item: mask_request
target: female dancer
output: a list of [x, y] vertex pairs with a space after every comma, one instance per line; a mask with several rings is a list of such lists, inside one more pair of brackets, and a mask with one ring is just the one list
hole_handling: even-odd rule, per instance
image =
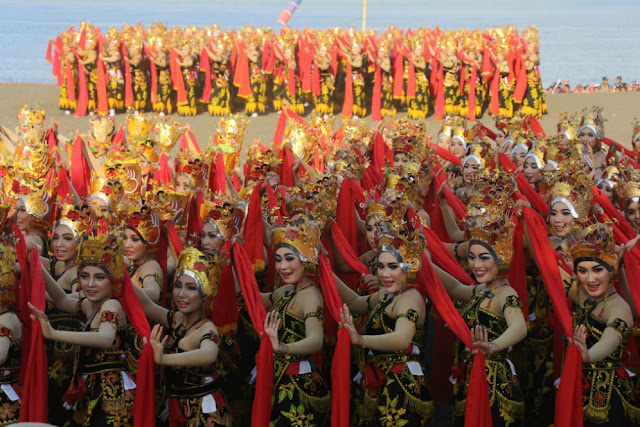
[[80, 352], [76, 355], [73, 384], [64, 397], [65, 405], [75, 408], [71, 425], [109, 426], [131, 426], [135, 384], [126, 370], [126, 351], [124, 344], [127, 334], [127, 320], [122, 305], [114, 296], [120, 295], [124, 273], [122, 242], [114, 236], [102, 235], [97, 237], [90, 237], [81, 243], [78, 256], [78, 281], [84, 298], [79, 299], [67, 294], [55, 281], [45, 275], [46, 290], [57, 308], [68, 313], [82, 313], [86, 318], [84, 331], [69, 331], [53, 329], [46, 314], [31, 305], [32, 319], [39, 318], [44, 338], [80, 346]]
[[[169, 310], [157, 305], [139, 287], [135, 289], [148, 318], [156, 324], [153, 329], [149, 341], [154, 350], [154, 357], [156, 364], [167, 366], [167, 384], [171, 425], [180, 426], [228, 426], [232, 425], [227, 402], [216, 381], [220, 376], [220, 365], [218, 357], [218, 344], [220, 339], [215, 326], [211, 321], [213, 302], [217, 292], [221, 268], [221, 259], [208, 256], [194, 248], [186, 248], [181, 254], [177, 265], [173, 290], [173, 302], [175, 307]], [[164, 327], [168, 334], [162, 337]]]
[[120, 36], [117, 30], [110, 30], [107, 34], [107, 39], [105, 42], [106, 48], [106, 52], [99, 54], [99, 57], [106, 65], [108, 77], [107, 90], [107, 94], [109, 106], [109, 116], [115, 116], [116, 112], [124, 111], [124, 78], [121, 67], [121, 55], [119, 49], [120, 43], [119, 38]]
[[211, 100], [208, 108], [210, 115], [223, 116], [231, 115], [231, 96], [229, 82], [229, 56], [222, 41], [218, 41], [213, 47], [213, 52], [206, 44], [205, 47], [208, 57], [211, 62]]
[[0, 416], [0, 425], [4, 426], [19, 422], [21, 402], [17, 392], [19, 389], [18, 374], [22, 361], [22, 323], [15, 310], [14, 306], [16, 302], [16, 256], [15, 243], [0, 242], [0, 373], [0, 383], [1, 387], [0, 398], [0, 408], [2, 408], [2, 416]]
[[[71, 205], [61, 205], [59, 219], [54, 228], [51, 247], [53, 254], [52, 259], [41, 257], [43, 275], [47, 280], [53, 281], [68, 295], [78, 296], [79, 290], [77, 286], [78, 280], [77, 254], [81, 234], [87, 230], [88, 224], [84, 213], [76, 209]], [[49, 421], [58, 425], [62, 425], [69, 419], [71, 414], [62, 408], [62, 397], [69, 387], [73, 374], [73, 364], [76, 346], [60, 341], [49, 341], [46, 346], [49, 368], [49, 384], [48, 388], [49, 410]], [[47, 301], [46, 313], [53, 329], [68, 331], [79, 331], [82, 326], [82, 319], [79, 313], [70, 313], [57, 309], [53, 301]]]
[[[364, 366], [360, 366], [362, 383], [356, 390], [356, 410], [354, 414], [357, 425], [366, 426], [405, 425], [424, 425], [433, 414], [434, 407], [421, 363], [420, 351], [422, 347], [426, 309], [425, 299], [416, 288], [415, 275], [420, 268], [425, 239], [418, 230], [401, 230], [399, 225], [392, 228], [394, 235], [384, 234], [379, 238], [380, 252], [376, 259], [378, 265], [377, 274], [385, 288], [369, 296], [360, 296], [351, 290], [341, 281], [337, 280], [339, 293], [345, 303], [341, 312], [341, 325], [346, 328], [351, 337], [352, 344], [360, 346], [364, 357]], [[367, 316], [358, 332], [354, 324], [351, 313]]]
[[[502, 202], [493, 201], [489, 205], [479, 202], [473, 202], [469, 205], [476, 210], [485, 210], [483, 215], [468, 218], [469, 231], [468, 256], [469, 267], [478, 285], [474, 286], [464, 285], [442, 270], [434, 266], [450, 297], [467, 302], [460, 313], [471, 330], [473, 345], [484, 354], [486, 369], [493, 375], [487, 375], [490, 396], [492, 417], [494, 425], [506, 425], [523, 420], [525, 407], [523, 397], [515, 371], [506, 356], [510, 348], [524, 339], [527, 333], [526, 323], [521, 310], [522, 304], [515, 291], [508, 282], [509, 263], [513, 254], [512, 241], [514, 226], [504, 209], [497, 205]], [[462, 425], [467, 391], [473, 360], [473, 353], [467, 349], [460, 348], [457, 356], [460, 370], [454, 385], [454, 414], [456, 418], [456, 425]]]
[[612, 282], [616, 276], [618, 260], [611, 227], [606, 224], [597, 223], [573, 232], [570, 243], [570, 252], [576, 277], [568, 289], [568, 295], [578, 306], [573, 315], [575, 328], [574, 341], [581, 353], [583, 363], [582, 368], [586, 386], [583, 390], [583, 410], [585, 426], [606, 425], [637, 425], [640, 421], [640, 395], [635, 377], [631, 377], [624, 367], [623, 358], [633, 323], [633, 318], [630, 306], [616, 290]]
[[163, 275], [161, 267], [155, 259], [155, 254], [160, 236], [159, 216], [157, 212], [149, 210], [146, 206], [140, 209], [135, 208], [127, 214], [124, 226], [123, 239], [124, 254], [129, 262], [127, 268], [133, 284], [143, 289], [154, 303], [159, 301], [163, 282]]
[[262, 294], [263, 303], [269, 312], [265, 319], [265, 332], [272, 343], [274, 368], [273, 405], [271, 415], [271, 425], [280, 426], [291, 426], [294, 420], [303, 420], [310, 426], [324, 425], [331, 403], [330, 392], [310, 355], [320, 352], [323, 344], [323, 298], [314, 281], [318, 255], [317, 245], [321, 232], [305, 217], [299, 217], [273, 229], [271, 242], [275, 249], [275, 268], [282, 285], [273, 292]]
[[17, 227], [23, 232], [28, 249], [35, 247], [42, 256], [48, 255], [49, 245], [47, 234], [53, 222], [53, 206], [55, 202], [55, 190], [42, 182], [23, 184], [24, 194], [20, 194], [15, 204], [15, 214], [14, 219]]

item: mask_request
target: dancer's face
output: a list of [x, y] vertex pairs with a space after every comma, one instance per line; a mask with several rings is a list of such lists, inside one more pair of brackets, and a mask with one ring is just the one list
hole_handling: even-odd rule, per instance
[[566, 204], [562, 202], [557, 202], [550, 208], [549, 226], [552, 233], [556, 236], [562, 238], [566, 236], [571, 226], [575, 223], [575, 219], [572, 215], [570, 210]]
[[18, 199], [16, 203], [16, 225], [20, 230], [24, 232], [28, 230], [30, 226], [30, 216], [27, 211], [25, 203], [22, 199]]
[[520, 147], [518, 147], [512, 151], [512, 160], [518, 167], [522, 167], [524, 163], [526, 158], [527, 152], [524, 148]]
[[523, 174], [525, 178], [530, 184], [534, 184], [538, 182], [542, 179], [542, 173], [533, 157], [527, 157], [523, 164]]
[[636, 232], [640, 232], [640, 203], [637, 201], [632, 201], [629, 205], [625, 211], [625, 215], [626, 219], [630, 222]]
[[578, 137], [582, 143], [588, 146], [595, 152], [597, 148], [597, 144], [598, 140], [593, 130], [589, 128], [583, 128], [580, 132]]
[[193, 189], [193, 185], [190, 178], [186, 175], [184, 174], [180, 174], [182, 175], [177, 176], [175, 181], [176, 187], [176, 191], [180, 193], [190, 193]]
[[601, 181], [597, 186], [597, 188], [601, 190], [604, 195], [612, 202], [614, 201], [614, 191], [612, 187], [605, 181]]
[[468, 256], [469, 267], [476, 280], [479, 284], [492, 282], [497, 276], [497, 272], [498, 264], [490, 251], [482, 245], [478, 244], [474, 244], [470, 246]]
[[191, 276], [184, 274], [179, 276], [174, 283], [173, 292], [173, 300], [176, 306], [181, 313], [186, 314], [201, 312], [203, 300], [196, 282]]
[[381, 252], [378, 256], [378, 261], [377, 276], [388, 293], [396, 293], [402, 290], [406, 285], [406, 274], [401, 268], [400, 263], [392, 253], [388, 252]]
[[102, 217], [106, 217], [109, 213], [108, 204], [107, 206], [106, 202], [99, 197], [94, 197], [90, 200], [89, 204], [94, 210], [96, 212], [102, 216]]
[[87, 265], [82, 268], [79, 273], [79, 282], [80, 288], [88, 300], [94, 304], [103, 302], [111, 298], [112, 294], [112, 285], [106, 272], [102, 268], [97, 266]]
[[205, 222], [202, 230], [200, 234], [201, 249], [204, 253], [212, 255], [219, 254], [222, 242], [215, 227], [210, 222]]
[[592, 298], [599, 298], [605, 295], [609, 289], [609, 271], [601, 264], [595, 261], [581, 261], [577, 266], [576, 271], [579, 282], [584, 288], [585, 292]]
[[506, 136], [503, 130], [499, 129], [495, 132], [496, 134], [496, 138], [495, 140], [497, 145], [500, 147], [504, 144], [506, 137]]
[[124, 231], [123, 242], [124, 252], [127, 259], [133, 262], [138, 261], [144, 258], [147, 254], [147, 245], [142, 239], [138, 233], [126, 227]]
[[275, 256], [275, 267], [277, 273], [282, 280], [283, 284], [292, 284], [294, 286], [302, 280], [304, 273], [303, 263], [300, 259], [291, 249], [284, 247], [277, 249]]
[[466, 149], [463, 142], [460, 139], [456, 138], [457, 139], [452, 139], [450, 145], [450, 149], [449, 149], [455, 156], [459, 158], [463, 158], [466, 152]]
[[73, 261], [76, 257], [77, 251], [77, 243], [74, 235], [71, 229], [67, 225], [59, 224], [54, 230], [52, 241], [52, 247], [53, 253], [56, 259], [61, 262]]
[[474, 176], [480, 168], [480, 165], [477, 160], [473, 158], [469, 158], [465, 163], [463, 167], [463, 178], [466, 183], [472, 183]]
[[448, 135], [443, 133], [443, 134], [439, 136], [437, 143], [438, 146], [445, 149], [450, 150], [451, 137]]

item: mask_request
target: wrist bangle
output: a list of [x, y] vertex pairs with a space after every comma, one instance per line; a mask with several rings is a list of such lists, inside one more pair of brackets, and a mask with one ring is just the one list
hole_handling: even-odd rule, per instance
[[361, 339], [360, 347], [364, 348], [365, 346], [364, 340], [364, 336], [362, 335], [360, 335]]

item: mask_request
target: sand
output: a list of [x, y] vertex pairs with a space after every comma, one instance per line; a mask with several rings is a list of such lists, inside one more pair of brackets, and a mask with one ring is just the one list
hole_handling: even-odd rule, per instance
[[[548, 113], [539, 121], [548, 134], [555, 134], [558, 114], [567, 111], [571, 112], [595, 105], [602, 106], [605, 119], [605, 135], [629, 148], [632, 134], [632, 124], [635, 117], [640, 118], [640, 91], [629, 93], [606, 93], [554, 94], [547, 95]], [[20, 107], [26, 104], [44, 106], [48, 117], [60, 121], [59, 132], [68, 137], [75, 135], [76, 131], [87, 132], [89, 117], [74, 117], [63, 113], [58, 107], [59, 88], [54, 84], [12, 83], [0, 83], [0, 124], [12, 130], [17, 126], [16, 116]], [[202, 149], [207, 145], [209, 140], [215, 133], [219, 117], [212, 117], [206, 112], [194, 117], [182, 117], [175, 114], [170, 116], [180, 123], [189, 125]], [[278, 114], [273, 113], [251, 118], [244, 139], [245, 148], [255, 138], [260, 138], [265, 145], [270, 144], [276, 129]], [[426, 121], [427, 131], [436, 134], [441, 124], [431, 116]], [[493, 119], [487, 114], [480, 121], [493, 129]], [[116, 116], [116, 123], [121, 124], [127, 115], [121, 114]], [[338, 113], [335, 128], [342, 122]], [[365, 121], [371, 123], [370, 116]]]

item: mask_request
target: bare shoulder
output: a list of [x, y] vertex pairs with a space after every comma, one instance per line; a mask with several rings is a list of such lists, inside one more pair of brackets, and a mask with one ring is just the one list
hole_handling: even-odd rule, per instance
[[143, 277], [148, 274], [162, 274], [162, 270], [158, 262], [154, 260], [152, 260], [145, 262], [140, 268], [140, 275]]
[[618, 298], [613, 299], [608, 303], [607, 312], [607, 316], [606, 323], [610, 324], [617, 319], [622, 319], [630, 329], [633, 325], [633, 317], [631, 309], [627, 302], [620, 296], [616, 297]]

